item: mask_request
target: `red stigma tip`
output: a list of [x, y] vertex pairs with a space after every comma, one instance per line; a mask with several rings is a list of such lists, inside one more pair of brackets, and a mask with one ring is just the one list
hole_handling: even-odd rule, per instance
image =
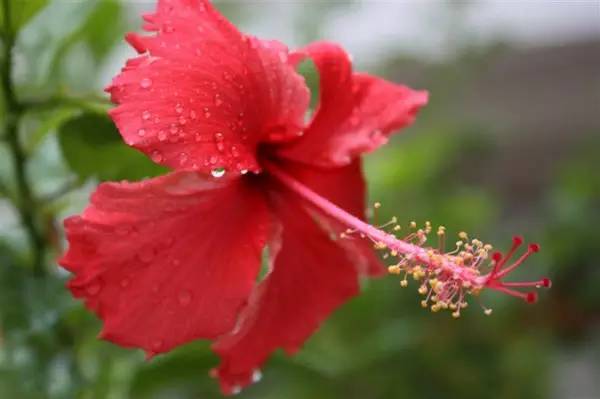
[[529, 250], [536, 253], [540, 250], [540, 245], [535, 243], [533, 243], [529, 245]]
[[494, 252], [492, 256], [493, 261], [498, 262], [502, 259], [502, 253], [498, 252]]
[[525, 299], [527, 303], [533, 303], [537, 302], [538, 298], [538, 296], [537, 292], [533, 291], [527, 293]]
[[548, 278], [544, 278], [542, 279], [542, 283], [541, 285], [546, 288], [550, 288], [552, 285], [552, 281]]
[[513, 244], [517, 246], [522, 244], [523, 242], [523, 237], [521, 236], [514, 236], [513, 239]]

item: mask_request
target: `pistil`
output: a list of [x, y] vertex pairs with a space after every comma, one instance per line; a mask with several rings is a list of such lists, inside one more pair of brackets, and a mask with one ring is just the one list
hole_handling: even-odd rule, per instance
[[[426, 222], [424, 227], [418, 229], [415, 221], [409, 224], [410, 233], [401, 239], [395, 235], [402, 229], [395, 218], [378, 227], [372, 225], [350, 214], [317, 193], [274, 164], [267, 161], [265, 169], [284, 186], [298, 195], [308, 203], [347, 228], [339, 234], [341, 239], [348, 239], [354, 236], [371, 240], [375, 249], [385, 252], [383, 258], [392, 258], [396, 262], [388, 268], [389, 274], [402, 275], [401, 287], [408, 286], [408, 275], [420, 283], [418, 292], [426, 297], [420, 304], [436, 312], [443, 309], [451, 309], [453, 318], [459, 317], [461, 310], [467, 306], [467, 296], [477, 296], [483, 289], [487, 288], [520, 298], [529, 303], [537, 301], [537, 292], [533, 291], [522, 292], [514, 288], [529, 288], [550, 287], [551, 283], [548, 277], [528, 282], [505, 282], [504, 278], [520, 266], [531, 255], [539, 251], [540, 247], [536, 244], [530, 244], [525, 252], [512, 263], [506, 266], [524, 241], [521, 237], [514, 237], [511, 249], [503, 256], [499, 251], [488, 257], [492, 246], [475, 239], [469, 240], [467, 233], [460, 232], [454, 251], [445, 252], [446, 234], [445, 227], [439, 226], [437, 230], [438, 244], [436, 248], [425, 246], [428, 234], [432, 232], [431, 223]], [[486, 315], [491, 314], [491, 309], [483, 307]], [[380, 208], [381, 204], [375, 202], [374, 209]]]

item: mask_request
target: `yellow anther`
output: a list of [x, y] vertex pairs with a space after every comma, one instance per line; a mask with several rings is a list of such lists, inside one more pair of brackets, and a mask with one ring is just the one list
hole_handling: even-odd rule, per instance
[[390, 255], [395, 257], [396, 256], [398, 255], [398, 252], [394, 250], [393, 249], [390, 253]]
[[467, 281], [463, 281], [462, 283], [462, 287], [466, 289], [470, 288], [471, 286], [471, 282]]
[[460, 317], [460, 313], [459, 311], [455, 311], [453, 312], [452, 313], [452, 317], [456, 319]]
[[388, 273], [397, 275], [401, 273], [401, 269], [398, 265], [388, 266]]
[[456, 304], [452, 303], [449, 305], [449, 308], [452, 310], [456, 310], [457, 308]]
[[393, 228], [394, 231], [399, 231], [401, 230], [401, 226], [399, 225], [395, 225]]
[[377, 209], [381, 207], [381, 203], [379, 202], [375, 202], [373, 205], [375, 209]]
[[492, 310], [491, 308], [489, 309], [485, 309], [484, 312], [485, 315], [490, 316], [492, 314]]
[[393, 216], [390, 221], [390, 223], [394, 224], [397, 223], [397, 217], [395, 216]]
[[427, 287], [423, 285], [421, 285], [418, 290], [418, 293], [422, 295], [425, 295], [428, 291]]
[[387, 247], [386, 244], [380, 241], [376, 243], [375, 242], [374, 247], [376, 249], [380, 249], [378, 250], [385, 249]]
[[464, 243], [463, 241], [457, 241], [456, 244], [457, 247], [461, 247]]
[[460, 303], [460, 308], [462, 308], [463, 309], [468, 307], [468, 303], [467, 302], [464, 302]]
[[428, 306], [428, 304], [426, 300], [422, 300], [420, 303], [423, 308], [427, 308]]
[[429, 283], [432, 287], [436, 285], [438, 282], [438, 280], [434, 278], [435, 279], [431, 279], [430, 278]]
[[441, 301], [437, 303], [440, 305], [439, 306], [443, 309], [448, 309], [449, 306], [448, 305], [446, 302]]
[[458, 237], [462, 240], [468, 240], [468, 236], [466, 232], [463, 231], [458, 234]]
[[406, 278], [400, 281], [400, 286], [404, 288], [408, 286], [408, 280], [407, 282]]
[[491, 251], [493, 248], [493, 246], [489, 244], [485, 244], [487, 245], [484, 245], [483, 249], [487, 251]]
[[410, 228], [414, 228], [413, 229], [417, 227], [415, 226], [417, 226], [415, 221], [411, 221], [409, 225], [410, 225]]
[[431, 311], [434, 312], [438, 312], [441, 308], [438, 304], [435, 304], [431, 306]]

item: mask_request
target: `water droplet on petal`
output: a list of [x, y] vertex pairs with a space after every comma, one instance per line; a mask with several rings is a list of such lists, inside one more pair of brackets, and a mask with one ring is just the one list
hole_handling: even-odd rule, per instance
[[117, 235], [122, 236], [127, 236], [130, 232], [130, 227], [125, 225], [120, 226], [116, 227], [115, 231]]
[[180, 125], [185, 125], [187, 121], [185, 117], [184, 116], [180, 116], [178, 119]]
[[209, 160], [210, 164], [214, 165], [215, 164], [216, 164], [218, 159], [215, 155], [211, 156]]
[[207, 119], [211, 117], [211, 114], [208, 107], [204, 107], [204, 110], [203, 108], [205, 118]]
[[165, 131], [161, 130], [160, 132], [159, 130], [158, 137], [159, 141], [161, 141], [161, 142], [166, 140], [167, 139], [167, 135]]
[[144, 263], [148, 263], [151, 262], [154, 257], [154, 251], [150, 248], [143, 248], [145, 249], [141, 249], [138, 255], [139, 259]]
[[220, 106], [223, 104], [223, 100], [222, 100], [220, 95], [218, 94], [217, 93], [214, 97], [214, 102], [215, 106], [219, 107]]
[[87, 286], [86, 287], [86, 291], [90, 296], [94, 296], [98, 294], [101, 290], [101, 286], [99, 282], [96, 281]]
[[259, 369], [255, 369], [252, 374], [251, 379], [253, 383], [255, 383], [259, 382], [262, 378], [262, 373]]
[[224, 168], [216, 168], [211, 170], [211, 175], [216, 178], [220, 178], [224, 176], [226, 172]]
[[181, 114], [183, 111], [183, 106], [179, 103], [177, 103], [175, 107], [175, 111], [179, 114]]
[[161, 153], [157, 150], [153, 150], [151, 154], [151, 159], [155, 162], [159, 163], [163, 161], [163, 157]]
[[248, 169], [241, 169], [240, 172], [243, 176], [244, 175], [248, 173]]
[[182, 152], [181, 154], [180, 152], [179, 159], [180, 165], [182, 165], [182, 166], [187, 163], [188, 159], [188, 154], [184, 152]]
[[163, 341], [159, 339], [157, 339], [153, 341], [151, 346], [152, 346], [153, 351], [158, 351], [162, 348], [163, 344]]
[[170, 133], [173, 134], [177, 134], [179, 130], [178, 126], [176, 125], [171, 125], [170, 129]]
[[146, 111], [148, 110], [144, 111], [143, 111], [142, 115], [142, 119], [145, 120], [147, 120], [151, 118], [151, 114], [150, 111]]
[[139, 129], [138, 132], [138, 136], [143, 137], [144, 137], [146, 133], [145, 129]]
[[178, 301], [181, 306], [186, 306], [190, 304], [192, 299], [192, 295], [189, 291], [185, 290], [183, 291], [181, 291], [178, 296]]
[[140, 82], [140, 86], [145, 89], [147, 89], [151, 87], [152, 85], [152, 80], [149, 78], [143, 78]]
[[197, 118], [197, 115], [195, 111], [193, 110], [191, 111], [190, 112], [190, 117], [193, 121], [194, 120]]

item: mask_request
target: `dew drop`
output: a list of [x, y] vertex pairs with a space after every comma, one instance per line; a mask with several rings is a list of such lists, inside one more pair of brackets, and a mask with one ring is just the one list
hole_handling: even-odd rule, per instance
[[145, 248], [141, 250], [140, 251], [138, 255], [139, 259], [144, 263], [148, 263], [151, 262], [154, 257], [154, 251], [150, 248]]
[[204, 107], [203, 112], [204, 110], [204, 117], [207, 119], [211, 117], [211, 114], [208, 107]]
[[183, 111], [183, 106], [179, 103], [177, 103], [175, 107], [175, 109], [176, 113], [181, 114]]
[[186, 290], [182, 291], [181, 291], [178, 296], [178, 301], [181, 306], [186, 306], [190, 304], [192, 299], [192, 296], [190, 292]]
[[220, 106], [223, 104], [223, 100], [222, 100], [220, 95], [218, 94], [217, 93], [214, 97], [214, 102], [215, 106], [219, 107]]
[[214, 135], [215, 140], [218, 141], [223, 141], [224, 137], [223, 133], [219, 132], [216, 132]]
[[184, 116], [180, 116], [178, 119], [180, 125], [185, 125], [187, 122], [186, 118]]
[[183, 152], [179, 154], [179, 161], [182, 166], [186, 164], [188, 160], [188, 154], [184, 152]]
[[251, 379], [253, 383], [255, 383], [259, 382], [262, 378], [262, 373], [259, 369], [255, 369], [252, 374]]
[[159, 351], [162, 347], [163, 346], [163, 342], [161, 339], [157, 339], [153, 341], [151, 345], [153, 350], [155, 351]]
[[211, 170], [211, 175], [216, 178], [220, 178], [224, 176], [226, 172], [224, 168], [216, 168]]
[[144, 78], [140, 81], [140, 85], [143, 89], [147, 89], [151, 87], [152, 85], [152, 80], [149, 78]]
[[240, 172], [243, 176], [244, 175], [248, 173], [248, 169], [241, 169]]
[[190, 117], [193, 121], [194, 120], [197, 118], [197, 115], [195, 111], [193, 110], [191, 111], [190, 112]]
[[217, 163], [218, 158], [214, 155], [212, 156], [211, 156], [209, 160], [210, 164], [214, 165], [215, 164]]
[[139, 129], [137, 134], [139, 135], [137, 136], [143, 137], [147, 134], [146, 133], [145, 129]]
[[163, 157], [161, 153], [157, 150], [153, 150], [151, 154], [151, 158], [153, 161], [158, 163], [163, 161]]
[[148, 112], [147, 110], [142, 112], [142, 119], [145, 120], [149, 120], [151, 118], [151, 114], [149, 110]]
[[130, 232], [130, 227], [128, 226], [122, 225], [124, 226], [118, 226], [115, 231], [117, 235], [122, 236], [127, 236]]
[[176, 125], [171, 125], [170, 129], [170, 133], [173, 134], [177, 134], [179, 130], [178, 126]]
[[160, 132], [159, 130], [158, 137], [159, 141], [163, 142], [167, 139], [167, 135], [165, 131], [161, 130]]
[[217, 142], [216, 145], [216, 147], [219, 152], [223, 152], [225, 148], [225, 145], [221, 142]]
[[101, 290], [101, 286], [99, 282], [96, 281], [86, 287], [86, 291], [89, 295], [94, 296], [98, 294]]

